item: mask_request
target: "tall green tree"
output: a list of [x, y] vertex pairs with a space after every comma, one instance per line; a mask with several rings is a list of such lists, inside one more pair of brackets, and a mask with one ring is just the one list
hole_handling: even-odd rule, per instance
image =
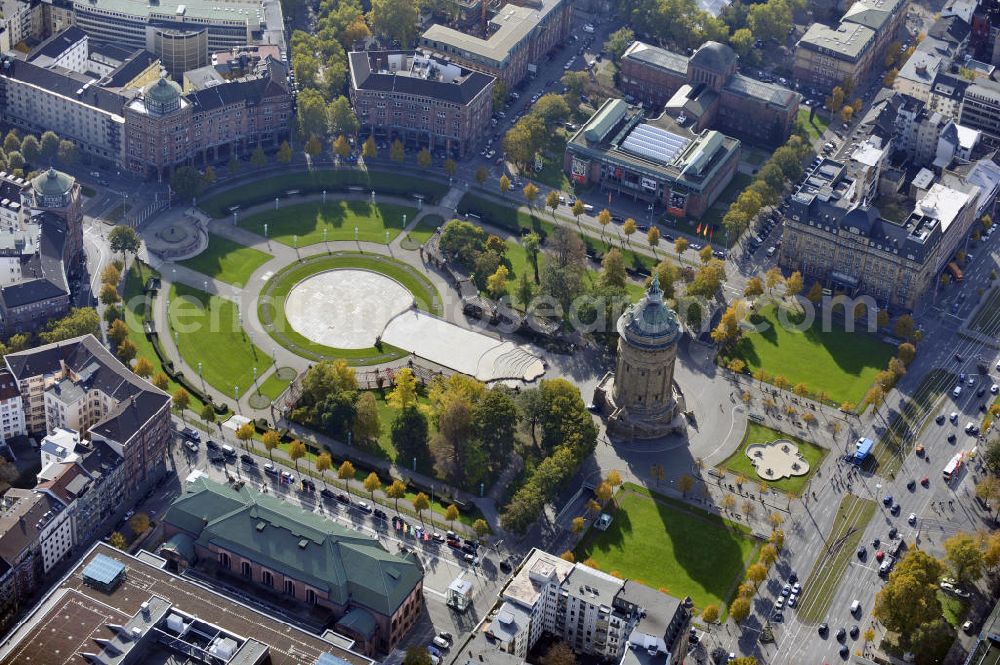
[[203, 184], [203, 180], [202, 176], [197, 169], [191, 166], [180, 166], [173, 171], [170, 178], [170, 187], [178, 196], [183, 201], [188, 202], [200, 194]]
[[372, 0], [369, 15], [369, 23], [375, 33], [397, 40], [403, 48], [409, 47], [417, 29], [417, 22], [419, 17], [420, 5], [412, 0]]

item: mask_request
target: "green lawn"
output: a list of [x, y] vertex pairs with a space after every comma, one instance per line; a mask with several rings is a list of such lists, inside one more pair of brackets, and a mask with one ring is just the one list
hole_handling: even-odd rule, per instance
[[288, 205], [254, 215], [239, 222], [240, 226], [264, 237], [264, 224], [268, 226], [267, 237], [287, 245], [300, 247], [323, 242], [326, 230], [325, 239], [331, 241], [355, 240], [355, 228], [358, 229], [357, 239], [363, 242], [386, 243], [386, 230], [391, 240], [397, 236], [403, 227], [403, 215], [412, 220], [417, 212], [416, 208], [387, 204], [372, 204], [366, 201], [331, 201], [325, 204], [318, 202]]
[[592, 559], [602, 571], [638, 581], [655, 589], [663, 589], [677, 598], [691, 596], [697, 610], [714, 603], [724, 610], [733, 594], [747, 564], [756, 551], [756, 543], [746, 528], [678, 501], [667, 499], [631, 485], [616, 495], [617, 509], [613, 511], [612, 525], [604, 533], [591, 528], [576, 550], [576, 561]]
[[245, 285], [255, 270], [271, 258], [271, 255], [253, 248], [242, 245], [222, 236], [210, 234], [208, 247], [196, 257], [180, 262], [184, 266], [207, 275], [212, 278], [239, 286]]
[[957, 628], [964, 622], [968, 609], [966, 601], [940, 590], [936, 593], [942, 607], [942, 614], [945, 619], [952, 627]]
[[867, 525], [875, 514], [876, 502], [847, 494], [841, 501], [833, 527], [826, 541], [826, 546], [832, 549], [817, 559], [807, 580], [804, 584], [804, 589], [797, 614], [800, 620], [806, 622], [818, 622], [825, 619], [835, 591], [839, 585], [842, 577], [856, 551]]
[[256, 204], [273, 202], [276, 197], [280, 197], [284, 203], [288, 202], [288, 192], [295, 191], [301, 194], [314, 194], [325, 190], [330, 192], [341, 191], [354, 187], [361, 191], [408, 197], [416, 193], [426, 197], [426, 203], [434, 203], [448, 191], [448, 184], [420, 177], [352, 168], [348, 169], [319, 169], [287, 173], [233, 187], [220, 193], [204, 197], [199, 203], [199, 207], [211, 216], [218, 218], [230, 216], [229, 207], [236, 206], [246, 209]]
[[804, 106], [799, 107], [797, 118], [797, 122], [805, 131], [810, 141], [813, 142], [819, 139], [828, 126], [829, 122], [821, 115], [823, 111], [817, 111], [811, 122], [810, 119], [810, 107]]
[[406, 237], [401, 241], [402, 246], [406, 249], [416, 250], [428, 240], [433, 234], [437, 228], [444, 224], [444, 219], [438, 215], [431, 214], [425, 216], [414, 226], [407, 232]]
[[751, 444], [766, 443], [781, 439], [788, 440], [797, 445], [810, 467], [809, 473], [802, 476], [795, 476], [777, 481], [768, 481], [769, 486], [780, 491], [797, 495], [801, 495], [813, 473], [818, 468], [829, 451], [817, 445], [748, 420], [747, 429], [737, 451], [719, 466], [735, 474], [745, 476], [748, 480], [756, 482], [760, 479], [750, 459], [745, 453], [746, 447]]
[[[389, 460], [411, 470], [413, 469], [413, 458], [406, 460], [398, 460], [398, 454], [391, 441], [391, 425], [399, 411], [391, 407], [386, 401], [383, 393], [377, 390], [372, 392], [375, 395], [379, 418], [382, 426], [382, 431], [378, 443], [381, 453]], [[434, 477], [432, 460], [417, 458], [416, 467], [417, 472]], [[418, 403], [424, 406], [429, 405], [429, 400], [422, 391], [418, 396]], [[436, 425], [432, 419], [428, 419], [429, 436], [433, 436], [436, 431]]]
[[[563, 169], [563, 163], [562, 154], [561, 152], [556, 155], [544, 158], [542, 171], [536, 172], [532, 169], [525, 176], [564, 192], [573, 192], [573, 186]], [[562, 148], [565, 149], [565, 141]]]
[[994, 338], [1000, 334], [1000, 288], [993, 288], [984, 299], [975, 316], [969, 324], [969, 328], [972, 330]]
[[292, 382], [279, 377], [277, 373], [273, 373], [260, 384], [258, 391], [273, 402], [287, 387]]
[[173, 284], [170, 291], [171, 305], [171, 336], [177, 331], [179, 352], [187, 364], [195, 371], [201, 362], [204, 380], [225, 395], [233, 395], [235, 386], [241, 395], [249, 389], [253, 381], [253, 368], [257, 367], [259, 377], [271, 366], [272, 360], [266, 353], [252, 344], [239, 322], [236, 304], [229, 300], [180, 284]]
[[[845, 402], [859, 403], [872, 383], [876, 374], [887, 366], [888, 360], [894, 355], [894, 348], [870, 334], [863, 332], [848, 333], [838, 327], [839, 323], [833, 322], [831, 330], [823, 332], [819, 319], [803, 332], [787, 328], [779, 323], [776, 305], [767, 305], [750, 318], [753, 324], [768, 324], [762, 332], [745, 335], [737, 344], [732, 355], [743, 360], [751, 371], [762, 369], [772, 377], [781, 375], [793, 385], [804, 383], [813, 394], [825, 393], [827, 400], [837, 404]], [[787, 321], [794, 325], [802, 321], [802, 314], [788, 314]]]
[[[143, 279], [139, 277], [136, 267], [137, 263], [133, 263], [125, 279], [123, 293], [125, 321], [129, 330], [129, 338], [136, 347], [138, 357], [146, 358], [154, 367], [153, 375], [164, 370], [154, 349], [152, 344], [144, 334], [143, 323], [145, 315], [145, 300], [142, 288]], [[191, 394], [190, 410], [199, 413], [205, 405], [195, 395]], [[142, 266], [142, 277], [148, 280], [151, 275], [158, 276], [149, 266]], [[182, 386], [169, 379], [167, 390], [171, 395]]]
[[361, 349], [339, 349], [315, 343], [295, 331], [287, 322], [284, 312], [284, 302], [293, 287], [309, 276], [334, 269], [353, 268], [366, 269], [381, 273], [398, 281], [414, 295], [418, 308], [434, 313], [440, 313], [441, 299], [432, 283], [415, 269], [405, 264], [386, 257], [351, 253], [335, 253], [330, 255], [319, 255], [288, 266], [270, 279], [262, 294], [258, 310], [261, 321], [273, 339], [295, 353], [315, 360], [340, 359], [356, 365], [369, 365], [400, 358], [407, 354], [404, 350], [385, 344], [381, 351], [372, 347]]

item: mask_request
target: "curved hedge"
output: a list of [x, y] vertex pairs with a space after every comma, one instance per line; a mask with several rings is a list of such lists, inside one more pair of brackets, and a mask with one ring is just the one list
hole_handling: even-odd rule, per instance
[[273, 200], [277, 197], [285, 198], [288, 191], [296, 191], [300, 195], [318, 193], [324, 191], [341, 191], [357, 186], [365, 190], [374, 190], [377, 194], [407, 197], [417, 194], [421, 195], [427, 203], [437, 203], [449, 189], [447, 184], [414, 176], [374, 171], [364, 171], [354, 168], [317, 170], [294, 172], [282, 172], [269, 178], [248, 182], [205, 196], [197, 206], [212, 217], [221, 218], [230, 214], [229, 207], [238, 206], [244, 209]]

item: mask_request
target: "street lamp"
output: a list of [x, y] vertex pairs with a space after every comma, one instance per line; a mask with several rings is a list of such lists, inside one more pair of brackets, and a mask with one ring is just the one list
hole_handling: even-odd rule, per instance
[[402, 216], [402, 228], [405, 229], [406, 223], [406, 216], [405, 212]]
[[279, 209], [279, 197], [276, 197], [275, 200], [275, 208], [276, 210]]
[[264, 223], [263, 228], [265, 239], [268, 239], [268, 224], [266, 223]]
[[237, 409], [240, 414], [241, 414], [241, 408], [239, 404], [239, 391], [238, 386], [234, 386], [234, 399], [236, 402]]
[[359, 229], [356, 225], [354, 229], [355, 241], [358, 242]]
[[416, 466], [417, 458], [414, 456], [412, 460], [412, 467], [414, 472], [416, 472]]
[[257, 390], [257, 391], [259, 395], [259, 388], [257, 385], [257, 376], [258, 370], [256, 366], [254, 366], [253, 369], [253, 384]]
[[197, 366], [199, 376], [201, 380], [203, 387], [203, 391], [207, 392], [203, 375], [203, 371], [202, 362], [198, 362], [198, 368]]
[[322, 201], [325, 205], [326, 201], [326, 194], [327, 194], [326, 190], [323, 190], [322, 193]]
[[233, 214], [233, 223], [234, 227], [237, 226], [237, 211], [234, 211]]

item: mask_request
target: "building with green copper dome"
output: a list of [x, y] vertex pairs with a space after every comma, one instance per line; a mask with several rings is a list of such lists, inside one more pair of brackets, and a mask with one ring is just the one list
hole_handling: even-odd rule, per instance
[[673, 379], [678, 343], [683, 331], [676, 313], [665, 303], [658, 277], [654, 277], [644, 297], [625, 311], [617, 321], [619, 339], [615, 372], [604, 377], [595, 396], [595, 402], [603, 406], [609, 434], [632, 439], [649, 439], [662, 437], [684, 428], [683, 409], [683, 396]]

